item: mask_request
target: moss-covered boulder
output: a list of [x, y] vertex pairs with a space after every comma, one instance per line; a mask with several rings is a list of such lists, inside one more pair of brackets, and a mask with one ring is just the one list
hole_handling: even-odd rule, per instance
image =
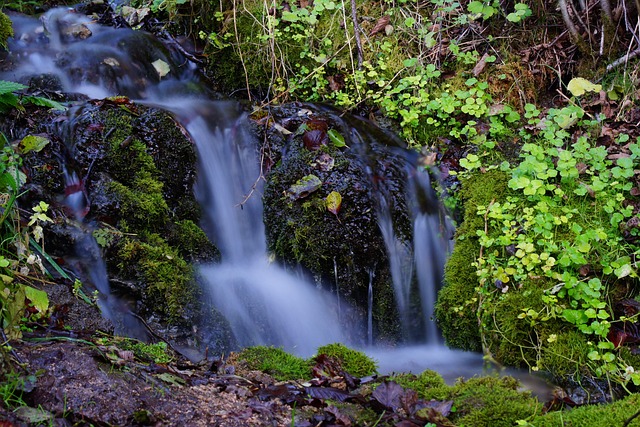
[[[200, 210], [193, 191], [196, 175], [196, 153], [193, 145], [170, 115], [160, 110], [137, 105], [124, 97], [98, 101], [90, 101], [73, 108], [70, 113], [35, 111], [32, 117], [40, 117], [38, 121], [18, 119], [5, 125], [14, 127], [12, 133], [19, 140], [29, 134], [37, 134], [49, 141], [40, 151], [24, 152], [23, 156], [27, 179], [24, 188], [29, 190], [19, 202], [26, 209], [41, 200], [51, 203], [55, 222], [46, 229], [45, 240], [50, 254], [62, 258], [77, 252], [80, 265], [89, 253], [93, 261], [104, 258], [111, 283], [110, 289], [125, 300], [132, 301], [131, 311], [148, 320], [153, 319], [159, 329], [172, 332], [171, 337], [188, 337], [189, 344], [204, 344], [214, 348], [229, 343], [223, 324], [215, 313], [205, 308], [193, 263], [216, 260], [220, 254], [199, 226]], [[192, 325], [203, 322], [210, 326], [193, 338]], [[88, 287], [98, 287], [88, 273], [83, 279]], [[91, 233], [99, 247], [86, 238]], [[216, 344], [206, 343], [212, 339]]]
[[[397, 340], [400, 333], [384, 240], [378, 222], [379, 197], [385, 194], [393, 214], [396, 234], [401, 241], [411, 242], [410, 216], [404, 196], [406, 176], [406, 159], [385, 145], [384, 133], [380, 131], [378, 141], [363, 141], [357, 135], [365, 135], [366, 130], [359, 123], [349, 123], [334, 116], [328, 111], [314, 111], [288, 107], [271, 112], [274, 116], [264, 117], [254, 114], [254, 119], [270, 123], [263, 152], [268, 153], [266, 183], [264, 194], [264, 218], [269, 248], [279, 261], [289, 266], [303, 266], [319, 283], [328, 284], [341, 300], [350, 302], [357, 311], [351, 324], [363, 324], [367, 314], [369, 283], [373, 289], [373, 310], [374, 336], [381, 340]], [[275, 127], [273, 121], [284, 124]]]

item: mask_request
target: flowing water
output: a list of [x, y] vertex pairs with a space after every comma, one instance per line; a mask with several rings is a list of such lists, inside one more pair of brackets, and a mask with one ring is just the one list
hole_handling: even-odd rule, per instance
[[[63, 8], [50, 11], [40, 19], [14, 16], [16, 39], [9, 44], [17, 68], [1, 75], [1, 79], [22, 81], [46, 73], [57, 76], [62, 91], [97, 98], [114, 95], [125, 95], [147, 104], [166, 109], [175, 115], [196, 144], [199, 155], [199, 175], [197, 193], [206, 215], [202, 224], [222, 253], [220, 264], [200, 266], [200, 274], [213, 303], [229, 322], [236, 338], [241, 345], [264, 344], [280, 346], [306, 356], [312, 354], [318, 346], [332, 342], [344, 342], [351, 345], [366, 344], [353, 340], [354, 333], [341, 320], [348, 318], [349, 306], [340, 298], [337, 272], [334, 285], [336, 296], [268, 261], [261, 201], [262, 184], [258, 144], [245, 129], [246, 118], [235, 103], [209, 100], [206, 89], [199, 85], [195, 66], [147, 33], [101, 26], [81, 15]], [[381, 191], [377, 196], [379, 225], [387, 247], [395, 295], [402, 322], [407, 328], [411, 321], [410, 306], [417, 297], [420, 301], [423, 327], [419, 341], [431, 344], [405, 354], [395, 349], [369, 349], [387, 370], [393, 370], [391, 360], [398, 365], [401, 357], [419, 360], [418, 368], [428, 367], [431, 359], [435, 368], [456, 369], [454, 361], [475, 367], [481, 361], [480, 356], [451, 351], [440, 345], [437, 330], [431, 316], [449, 243], [450, 232], [434, 198], [428, 171], [408, 162], [410, 182], [409, 203], [413, 220], [413, 242], [396, 234], [388, 193]], [[374, 344], [372, 313], [374, 301], [372, 286], [375, 271], [371, 270], [367, 296], [366, 343]], [[356, 146], [375, 136], [355, 127], [351, 130], [350, 143]], [[103, 277], [97, 289], [108, 297], [108, 282], [105, 271], [97, 264], [90, 269]], [[69, 28], [85, 31], [84, 36], [72, 36]], [[438, 360], [446, 360], [446, 366], [438, 366]], [[411, 287], [418, 282], [417, 294]], [[107, 314], [111, 307], [102, 307]]]

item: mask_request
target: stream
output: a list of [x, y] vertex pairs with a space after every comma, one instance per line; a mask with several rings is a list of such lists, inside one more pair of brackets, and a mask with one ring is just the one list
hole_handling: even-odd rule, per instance
[[[447, 254], [451, 247], [452, 228], [434, 200], [430, 172], [408, 160], [409, 177], [407, 203], [411, 211], [413, 240], [408, 242], [396, 236], [393, 209], [388, 202], [390, 195], [381, 190], [377, 195], [376, 215], [386, 248], [392, 274], [393, 291], [403, 329], [409, 330], [410, 345], [377, 344], [372, 315], [374, 296], [372, 285], [376, 270], [369, 270], [364, 316], [349, 314], [353, 309], [341, 295], [337, 269], [333, 283], [318, 283], [270, 261], [266, 243], [262, 201], [263, 182], [257, 179], [261, 174], [258, 142], [247, 130], [247, 115], [235, 102], [214, 100], [217, 96], [201, 83], [196, 64], [150, 34], [125, 28], [116, 29], [98, 24], [90, 18], [66, 8], [56, 8], [39, 18], [12, 15], [16, 37], [9, 42], [14, 69], [0, 75], [0, 79], [23, 82], [44, 74], [56, 77], [62, 92], [84, 95], [92, 100], [123, 94], [139, 103], [167, 110], [179, 121], [197, 147], [199, 158], [199, 175], [196, 191], [205, 216], [205, 228], [221, 253], [221, 262], [198, 266], [205, 293], [219, 312], [226, 318], [237, 341], [241, 346], [274, 345], [303, 356], [310, 356], [323, 344], [339, 342], [364, 350], [379, 362], [381, 373], [408, 371], [418, 373], [428, 368], [439, 371], [449, 382], [460, 376], [468, 377], [483, 371], [482, 355], [450, 350], [443, 345], [432, 316]], [[107, 272], [100, 260], [89, 257], [93, 264], [87, 267], [100, 294], [103, 314], [112, 319], [122, 303], [110, 295]], [[369, 161], [366, 146], [374, 142], [377, 133], [366, 131], [372, 124], [362, 121], [356, 126], [353, 120], [342, 125], [352, 130], [345, 138], [349, 147], [362, 155], [365, 163]], [[422, 317], [418, 322], [408, 308], [419, 299]], [[139, 334], [126, 326], [120, 333]], [[88, 263], [87, 257], [78, 257], [78, 262]], [[319, 111], [326, 107], [308, 106]], [[411, 291], [416, 282], [418, 293]]]

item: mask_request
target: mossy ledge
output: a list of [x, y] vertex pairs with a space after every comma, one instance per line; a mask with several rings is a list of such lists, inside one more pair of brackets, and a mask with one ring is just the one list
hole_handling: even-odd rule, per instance
[[105, 141], [106, 156], [104, 166], [112, 178], [104, 188], [119, 212], [114, 224], [124, 235], [115, 242], [109, 263], [122, 279], [135, 282], [146, 312], [157, 314], [166, 321], [175, 322], [184, 317], [185, 311], [201, 300], [191, 261], [204, 258], [213, 259], [217, 252], [197, 224], [200, 212], [191, 189], [195, 178], [195, 151], [190, 141], [184, 137], [168, 114], [132, 104], [126, 108], [104, 104], [99, 111], [108, 137]]
[[445, 268], [444, 285], [440, 291], [435, 309], [436, 318], [448, 346], [471, 351], [480, 351], [482, 348], [477, 315], [478, 299], [475, 288], [479, 285], [475, 269], [472, 264], [480, 252], [480, 246], [474, 231], [483, 227], [482, 218], [476, 214], [478, 205], [487, 205], [493, 200], [499, 200], [506, 195], [508, 178], [506, 174], [496, 170], [485, 173], [480, 173], [473, 175], [462, 181], [460, 196], [464, 203], [464, 215], [462, 225], [456, 230], [455, 241], [455, 246]]

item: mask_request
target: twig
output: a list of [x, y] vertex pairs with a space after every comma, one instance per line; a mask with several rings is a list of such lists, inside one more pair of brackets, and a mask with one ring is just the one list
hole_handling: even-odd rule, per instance
[[640, 55], [640, 48], [639, 48], [631, 52], [628, 52], [627, 54], [608, 65], [607, 64], [606, 71], [609, 72], [619, 66]]
[[360, 28], [357, 19], [356, 4], [356, 0], [351, 0], [351, 15], [353, 23], [355, 39], [357, 49], [358, 59], [358, 69], [361, 69], [363, 61], [363, 53], [360, 36]]
[[558, 3], [564, 23], [574, 39], [579, 39], [580, 37], [577, 29], [570, 17], [566, 0], [558, 0]]
[[[23, 359], [18, 355], [13, 347], [10, 347], [10, 352], [11, 354], [16, 360], [21, 365], [25, 363]], [[9, 343], [9, 341], [4, 331], [4, 328], [0, 327], [0, 334], [2, 338], [2, 342], [0, 345], [4, 346], [5, 344]]]
[[622, 427], [628, 427], [633, 420], [639, 416], [640, 416], [640, 411], [639, 409], [636, 413], [629, 418], [623, 423]]

